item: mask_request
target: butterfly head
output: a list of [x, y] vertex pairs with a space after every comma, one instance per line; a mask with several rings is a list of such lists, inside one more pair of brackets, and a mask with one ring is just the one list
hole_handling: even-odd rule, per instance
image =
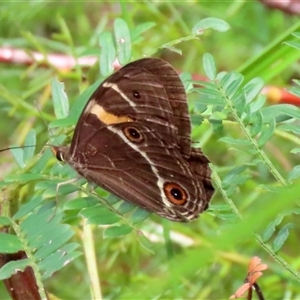
[[52, 153], [53, 153], [57, 160], [65, 162], [66, 160], [67, 162], [67, 154], [69, 151], [69, 147], [65, 146], [52, 146], [51, 149]]

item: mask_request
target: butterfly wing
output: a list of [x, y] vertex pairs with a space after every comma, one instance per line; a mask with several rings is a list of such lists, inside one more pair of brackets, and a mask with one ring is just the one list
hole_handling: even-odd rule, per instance
[[154, 75], [164, 88], [167, 95], [169, 104], [172, 112], [172, 119], [174, 125], [177, 129], [178, 144], [180, 148], [182, 153], [185, 157], [189, 157], [191, 149], [191, 143], [190, 139], [191, 129], [190, 119], [189, 115], [185, 90], [183, 85], [178, 75], [171, 65], [165, 61], [158, 59], [142, 59], [131, 63], [129, 66], [141, 68]]
[[84, 110], [76, 127], [70, 150], [66, 159], [82, 176], [124, 199], [134, 203], [169, 219], [179, 221], [186, 221], [196, 218], [200, 212], [207, 208], [213, 189], [210, 182], [210, 171], [207, 158], [200, 151], [191, 148], [190, 135], [190, 124], [185, 93], [181, 81], [172, 67], [167, 63], [158, 59], [144, 59], [130, 64], [124, 67], [104, 81], [91, 97]]
[[[171, 130], [175, 129], [177, 137], [179, 146], [183, 155], [187, 158], [190, 156], [191, 146], [190, 138], [191, 128], [185, 91], [182, 83], [176, 71], [166, 62], [160, 59], [146, 58], [128, 64], [105, 80], [93, 94], [85, 107], [75, 130], [74, 137], [81, 136], [82, 125], [89, 116], [88, 114], [94, 106], [95, 102], [105, 110], [108, 114], [116, 116], [127, 116], [135, 120], [145, 121], [146, 119], [165, 120], [169, 125]], [[72, 147], [76, 143], [72, 143]]]

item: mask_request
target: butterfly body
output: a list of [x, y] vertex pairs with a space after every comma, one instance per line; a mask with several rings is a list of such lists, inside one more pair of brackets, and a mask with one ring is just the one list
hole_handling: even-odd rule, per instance
[[67, 162], [82, 176], [123, 199], [138, 205], [163, 217], [175, 221], [189, 221], [198, 217], [199, 213], [206, 209], [213, 192], [210, 178], [211, 172], [208, 165], [209, 161], [200, 149], [192, 148], [190, 138], [191, 127], [189, 117], [185, 91], [181, 81], [173, 68], [166, 62], [159, 59], [147, 58], [136, 61], [125, 66], [111, 76], [101, 84], [90, 98], [78, 121], [70, 147], [54, 147], [57, 158]]

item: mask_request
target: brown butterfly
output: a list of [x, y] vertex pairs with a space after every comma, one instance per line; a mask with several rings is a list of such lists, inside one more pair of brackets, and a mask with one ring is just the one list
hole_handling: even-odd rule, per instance
[[58, 160], [66, 162], [78, 172], [81, 176], [123, 199], [170, 220], [185, 222], [197, 218], [200, 213], [208, 208], [208, 204], [213, 194], [214, 189], [211, 183], [211, 171], [209, 167], [209, 161], [200, 149], [192, 148], [190, 139], [191, 127], [185, 90], [181, 81], [175, 70], [166, 62], [160, 59], [152, 58], [145, 58], [128, 64], [106, 79], [97, 89], [90, 98], [83, 111], [76, 126], [71, 146], [53, 147], [53, 151]]

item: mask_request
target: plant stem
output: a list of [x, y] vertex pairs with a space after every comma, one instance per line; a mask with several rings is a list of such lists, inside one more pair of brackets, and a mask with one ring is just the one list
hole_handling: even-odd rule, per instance
[[234, 107], [231, 100], [226, 94], [226, 93], [219, 83], [218, 80], [215, 80], [215, 85], [216, 83], [217, 87], [230, 110], [235, 120], [238, 124], [241, 129], [244, 133], [246, 137], [252, 144], [256, 151], [261, 157], [263, 161], [267, 166], [272, 174], [278, 182], [280, 182], [283, 186], [287, 186], [287, 184], [285, 180], [281, 175], [274, 165], [272, 163], [264, 151], [259, 147], [257, 142], [256, 139], [251, 136], [250, 132], [246, 126], [244, 124], [242, 120], [238, 115], [235, 108]]

